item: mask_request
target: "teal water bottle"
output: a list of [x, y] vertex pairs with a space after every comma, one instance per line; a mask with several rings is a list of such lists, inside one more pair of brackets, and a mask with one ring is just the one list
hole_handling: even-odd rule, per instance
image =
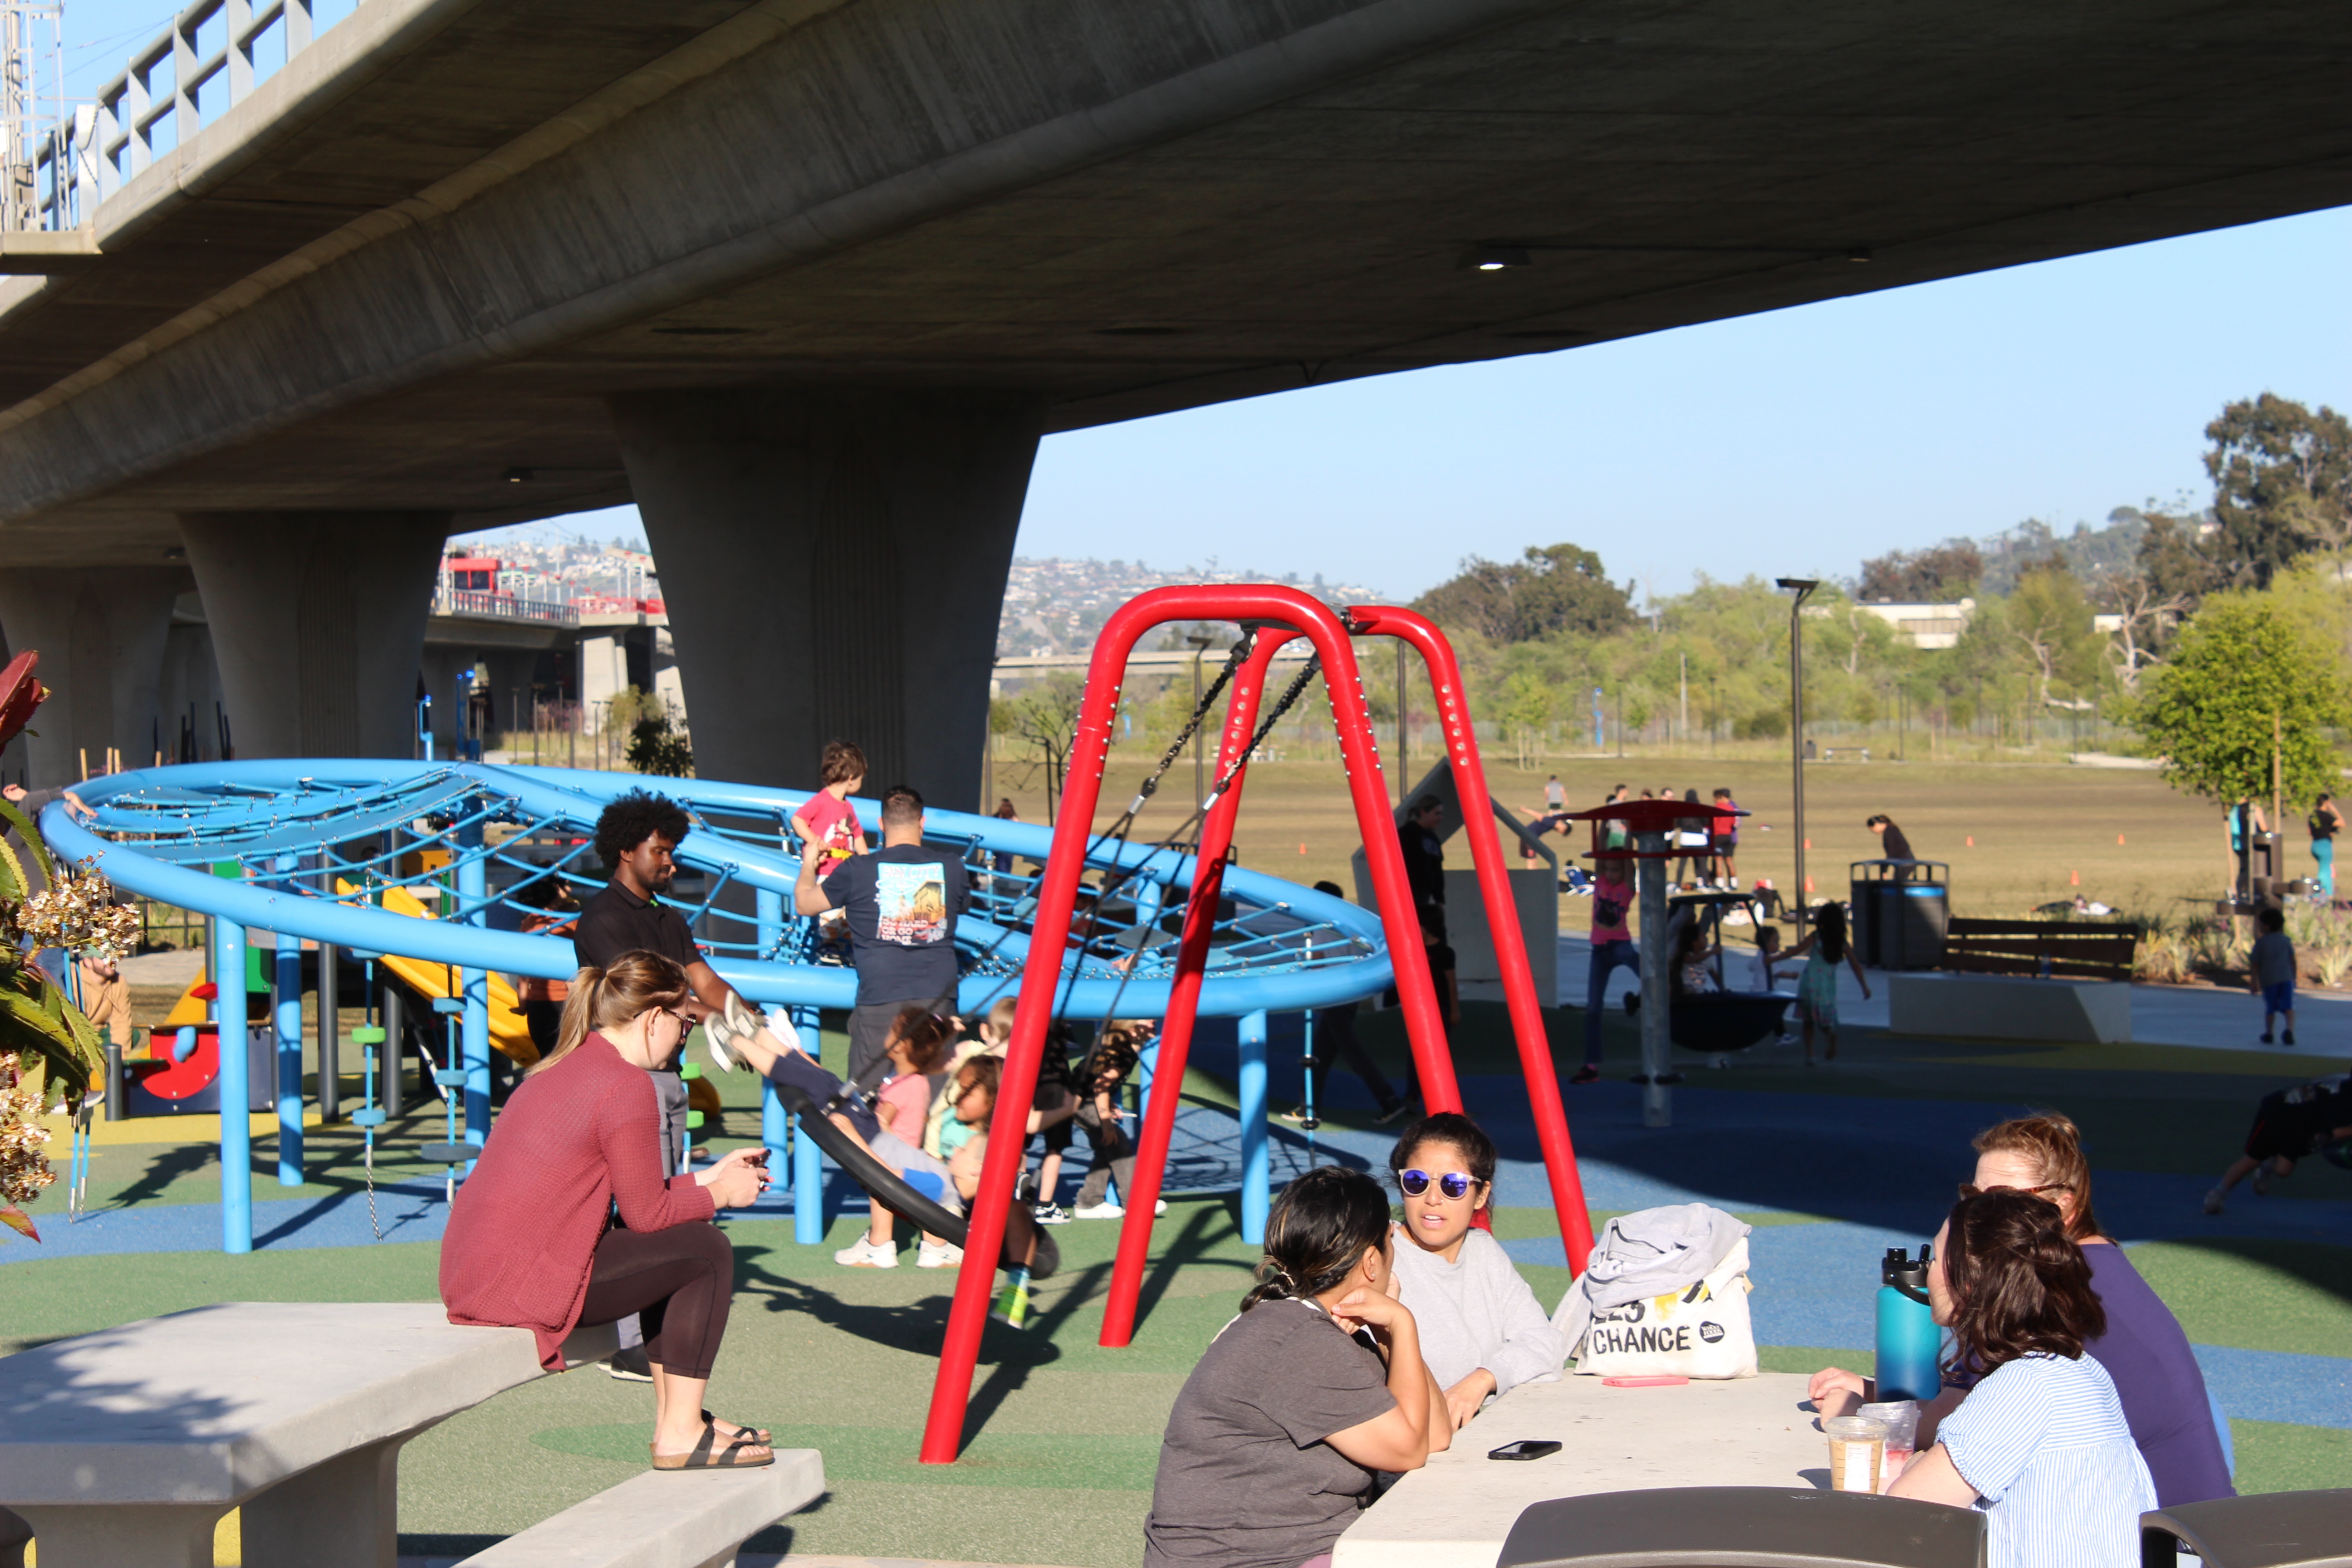
[[1937, 1363], [1942, 1335], [1933, 1318], [1926, 1282], [1932, 1247], [1923, 1245], [1917, 1261], [1910, 1260], [1905, 1248], [1889, 1248], [1882, 1265], [1882, 1286], [1876, 1296], [1876, 1399], [1881, 1403], [1907, 1400], [1930, 1401], [1941, 1389]]

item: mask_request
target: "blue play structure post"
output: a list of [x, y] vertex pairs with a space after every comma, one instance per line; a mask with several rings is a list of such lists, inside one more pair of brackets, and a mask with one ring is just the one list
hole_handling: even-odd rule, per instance
[[[464, 1073], [465, 1142], [478, 1147], [486, 1141], [490, 1119], [490, 1088], [488, 972], [482, 968], [461, 967], [458, 971], [463, 1005], [461, 1036]], [[484, 925], [487, 921], [485, 857], [467, 852], [481, 847], [482, 826], [477, 821], [461, 829], [455, 890], [468, 924]]]
[[[275, 936], [275, 1058], [277, 1072], [275, 1102], [278, 1123], [278, 1180], [280, 1186], [299, 1187], [303, 1184], [304, 1140], [302, 1119], [302, 1035], [300, 972], [301, 939], [280, 932]], [[278, 856], [273, 868], [284, 875], [299, 868], [297, 857]], [[291, 876], [283, 877], [279, 885], [291, 888]]]
[[1242, 1160], [1241, 1205], [1242, 1237], [1247, 1246], [1263, 1243], [1270, 1207], [1270, 1170], [1268, 1139], [1267, 1013], [1262, 1010], [1244, 1015], [1239, 1022], [1237, 1078]]
[[[763, 1079], [761, 1093], [761, 1142], [772, 1153], [772, 1165], [782, 1165], [790, 1142], [789, 1117], [773, 1082]], [[757, 937], [760, 957], [764, 961], [775, 952], [783, 933], [782, 895], [780, 890], [762, 887], [755, 890]]]
[[[796, 1244], [806, 1246], [820, 1245], [825, 1238], [827, 1227], [824, 1206], [824, 1177], [820, 1152], [814, 1138], [803, 1136], [793, 1140], [793, 1179]], [[790, 1014], [804, 1042], [818, 1038], [819, 1018], [817, 1008], [795, 1007]]]
[[[220, 1115], [221, 1141], [223, 1251], [235, 1255], [252, 1251], [251, 1136], [246, 992], [247, 945], [244, 927], [234, 917], [215, 917], [212, 971], [218, 991], [214, 1004], [218, 1046], [218, 1072], [215, 1081]], [[225, 876], [237, 875], [236, 862], [222, 862], [215, 870]]]

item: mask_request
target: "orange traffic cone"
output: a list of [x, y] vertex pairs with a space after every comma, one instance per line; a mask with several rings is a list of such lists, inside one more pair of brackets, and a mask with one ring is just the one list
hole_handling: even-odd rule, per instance
[[1814, 881], [1811, 876], [1808, 875], [1804, 882], [1804, 891], [1808, 896], [1816, 892]]
[[2079, 872], [2070, 870], [2070, 886], [2080, 887]]
[[2124, 847], [2126, 843], [2125, 834], [2119, 833], [2117, 839], [2118, 847]]
[[1302, 842], [1299, 846], [1298, 852], [1302, 857], [1307, 855], [1307, 847], [1306, 844]]
[[1803, 842], [1803, 848], [1810, 852], [1813, 847], [1810, 838], [1806, 838]]
[[1968, 836], [1965, 839], [1966, 847], [1973, 848], [1973, 836]]

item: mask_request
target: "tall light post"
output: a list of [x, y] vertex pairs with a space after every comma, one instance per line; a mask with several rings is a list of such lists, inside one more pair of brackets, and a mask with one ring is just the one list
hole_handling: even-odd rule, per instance
[[1819, 587], [1819, 580], [1779, 578], [1776, 586], [1794, 593], [1790, 615], [1790, 638], [1791, 721], [1795, 868], [1791, 893], [1800, 925], [1804, 922], [1805, 853], [1803, 771], [1804, 749], [1801, 612], [1805, 600]]
[[1202, 726], [1198, 722], [1202, 691], [1202, 663], [1205, 649], [1215, 640], [1210, 635], [1195, 633], [1187, 636], [1185, 641], [1196, 651], [1192, 669], [1192, 692], [1195, 724], [1193, 738], [1193, 757], [1195, 779], [1194, 796], [1197, 807], [1205, 804], [1205, 781], [1202, 748]]

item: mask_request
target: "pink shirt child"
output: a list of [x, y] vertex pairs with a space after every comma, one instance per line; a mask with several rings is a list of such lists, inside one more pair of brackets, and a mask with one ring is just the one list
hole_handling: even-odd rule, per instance
[[895, 1113], [885, 1119], [887, 1130], [908, 1142], [919, 1145], [930, 1106], [929, 1084], [921, 1073], [901, 1073], [885, 1081], [877, 1092], [882, 1104], [895, 1108]]
[[837, 797], [828, 790], [820, 790], [794, 815], [813, 830], [812, 844], [818, 856], [817, 878], [820, 881], [857, 852], [863, 842], [862, 827], [854, 807], [845, 798]]

